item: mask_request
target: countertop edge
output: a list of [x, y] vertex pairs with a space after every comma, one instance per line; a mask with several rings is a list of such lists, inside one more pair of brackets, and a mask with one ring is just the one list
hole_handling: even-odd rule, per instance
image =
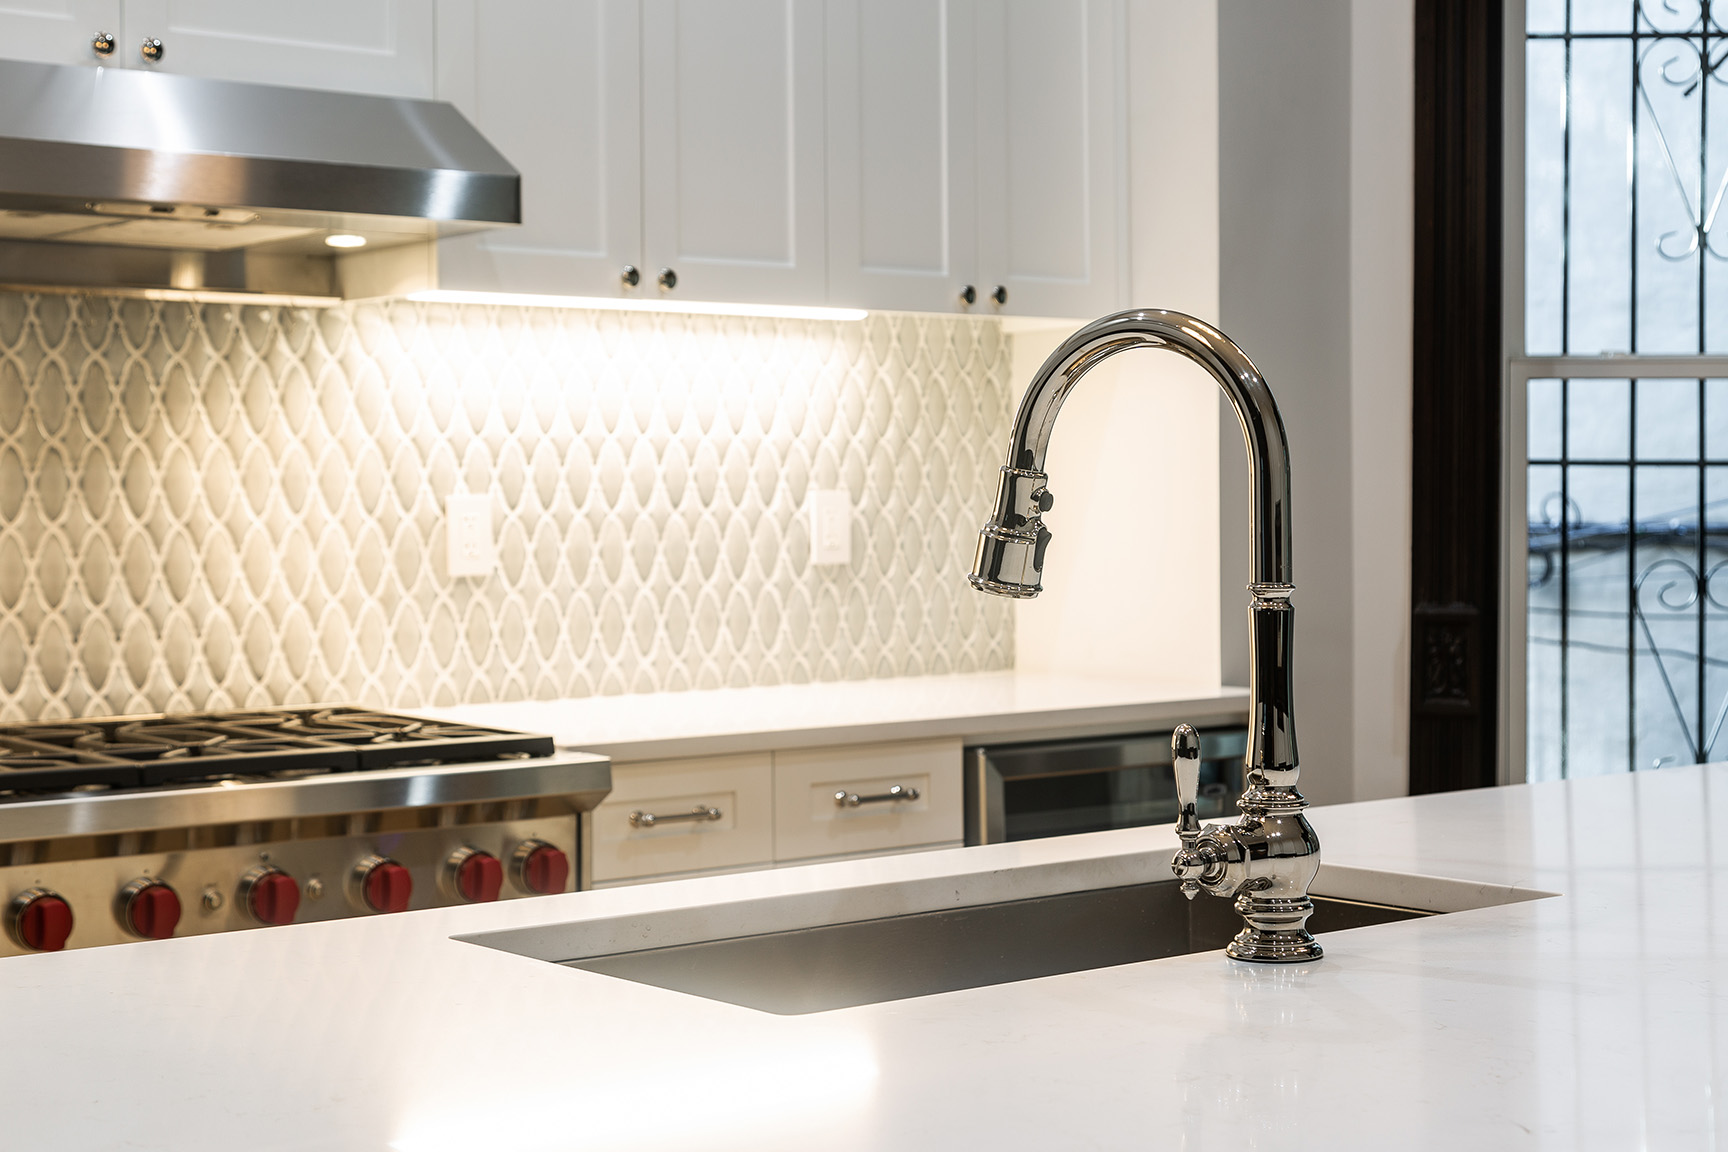
[[1201, 725], [1242, 722], [1246, 715], [1246, 697], [1223, 696], [1006, 714], [988, 714], [687, 736], [628, 741], [568, 742], [553, 733], [560, 747], [607, 756], [616, 762], [686, 758], [696, 756], [959, 737], [964, 744], [1004, 743], [1019, 740], [1068, 739], [1126, 733], [1137, 727], [1183, 722]]
[[[603, 755], [619, 763], [819, 747], [957, 738], [965, 744], [1007, 743], [1127, 734], [1184, 722], [1200, 726], [1245, 722], [1248, 690], [1235, 687], [1166, 688], [1160, 685], [1067, 679], [1046, 703], [1036, 681], [1012, 679], [943, 704], [922, 697], [922, 690], [947, 690], [954, 683], [936, 677], [656, 694], [538, 701], [526, 700], [414, 708], [418, 714], [549, 734], [560, 748]], [[835, 702], [856, 688], [857, 702]]]

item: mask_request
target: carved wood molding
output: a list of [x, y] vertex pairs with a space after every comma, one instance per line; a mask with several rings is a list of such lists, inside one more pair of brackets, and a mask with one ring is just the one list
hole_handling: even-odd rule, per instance
[[1480, 703], [1479, 634], [1479, 612], [1469, 605], [1419, 605], [1414, 612], [1413, 646], [1416, 652], [1415, 707], [1418, 713], [1430, 716], [1473, 716], [1478, 712]]

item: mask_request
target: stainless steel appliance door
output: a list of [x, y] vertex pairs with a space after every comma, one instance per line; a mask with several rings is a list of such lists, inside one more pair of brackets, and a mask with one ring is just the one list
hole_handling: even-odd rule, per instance
[[[966, 748], [965, 837], [969, 845], [1173, 822], [1177, 811], [1169, 732]], [[1203, 819], [1227, 817], [1230, 797], [1240, 793], [1248, 730], [1238, 726], [1203, 730], [1199, 814]]]

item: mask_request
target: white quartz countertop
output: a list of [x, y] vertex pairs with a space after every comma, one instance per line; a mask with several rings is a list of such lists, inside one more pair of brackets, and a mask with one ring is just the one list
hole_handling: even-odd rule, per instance
[[1115, 678], [1089, 678], [996, 672], [986, 673], [485, 704], [415, 709], [418, 713], [552, 735], [560, 746], [595, 752], [626, 761], [830, 745], [957, 737], [975, 743], [1075, 736], [1172, 726], [1177, 723], [1242, 723], [1246, 716], [1246, 689]]
[[1325, 935], [1326, 958], [1300, 967], [1240, 965], [1208, 953], [802, 1016], [777, 1016], [579, 971], [454, 939], [457, 934], [594, 921], [691, 906], [718, 923], [747, 923], [750, 908], [787, 894], [819, 907], [857, 897], [887, 910], [908, 885], [1005, 885], [1058, 868], [1099, 886], [1158, 876], [1175, 842], [1168, 828], [1140, 829], [1, 960], [0, 1005], [10, 1102], [1, 1145], [9, 1149], [316, 1150], [626, 1149], [851, 1150], [1058, 1149], [1707, 1149], [1728, 1141], [1728, 851], [1716, 851], [1714, 830], [1728, 825], [1728, 768], [1678, 768], [1636, 775], [1315, 809], [1311, 815], [1330, 863], [1559, 892], [1560, 896]]

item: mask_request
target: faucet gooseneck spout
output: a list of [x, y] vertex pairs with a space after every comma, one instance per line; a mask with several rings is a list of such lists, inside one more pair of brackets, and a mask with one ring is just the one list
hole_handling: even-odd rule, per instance
[[1081, 328], [1050, 355], [1031, 382], [1017, 412], [994, 514], [982, 531], [970, 583], [983, 592], [1021, 598], [1037, 596], [1050, 535], [1041, 518], [1055, 506], [1043, 466], [1055, 420], [1067, 395], [1091, 367], [1117, 353], [1140, 348], [1163, 348], [1184, 356], [1210, 371], [1232, 405], [1242, 428], [1250, 467], [1250, 728], [1239, 822], [1202, 828], [1192, 809], [1198, 782], [1198, 738], [1185, 724], [1173, 736], [1182, 847], [1171, 864], [1190, 899], [1201, 890], [1234, 900], [1247, 925], [1226, 950], [1235, 959], [1278, 963], [1318, 959], [1322, 949], [1304, 926], [1314, 907], [1307, 891], [1319, 867], [1319, 843], [1303, 813], [1292, 706], [1292, 645], [1293, 631], [1289, 459], [1284, 428], [1271, 392], [1249, 358], [1219, 330], [1182, 313], [1144, 308], [1110, 315]]

